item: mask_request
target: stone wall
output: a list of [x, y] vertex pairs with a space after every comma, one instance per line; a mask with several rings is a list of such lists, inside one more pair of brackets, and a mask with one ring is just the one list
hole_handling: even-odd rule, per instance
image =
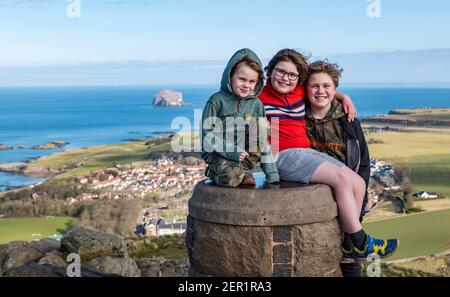
[[340, 276], [341, 245], [342, 233], [337, 217], [337, 207], [330, 188], [324, 185], [316, 185], [302, 186], [298, 184], [283, 183], [279, 189], [221, 188], [202, 182], [197, 185], [189, 202], [187, 245], [191, 264], [190, 276], [259, 276], [263, 277], [274, 276]]

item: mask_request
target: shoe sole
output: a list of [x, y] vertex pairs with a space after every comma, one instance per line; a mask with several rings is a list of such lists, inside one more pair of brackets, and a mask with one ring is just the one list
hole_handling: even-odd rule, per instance
[[356, 262], [357, 261], [353, 258], [344, 258], [346, 259], [342, 259], [340, 263], [341, 264], [352, 264]]
[[256, 185], [256, 183], [254, 179], [246, 179], [242, 181], [241, 184], [242, 185]]

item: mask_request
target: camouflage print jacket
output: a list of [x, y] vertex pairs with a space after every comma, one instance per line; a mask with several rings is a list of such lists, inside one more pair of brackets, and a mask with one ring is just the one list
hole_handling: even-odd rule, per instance
[[[348, 167], [359, 174], [364, 180], [366, 184], [366, 190], [369, 183], [370, 173], [370, 160], [368, 147], [358, 118], [353, 123], [348, 123], [341, 103], [336, 99], [332, 101], [332, 106], [327, 116], [323, 119], [316, 119], [311, 115], [311, 111], [308, 104], [306, 110], [306, 117], [308, 137], [310, 138], [312, 148], [325, 153], [335, 158], [344, 163]], [[366, 212], [367, 200], [367, 191], [363, 204], [362, 215]]]

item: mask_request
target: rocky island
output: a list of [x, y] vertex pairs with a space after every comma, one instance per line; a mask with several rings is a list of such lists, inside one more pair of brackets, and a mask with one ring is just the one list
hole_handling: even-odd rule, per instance
[[152, 105], [154, 106], [171, 107], [178, 106], [182, 106], [186, 105], [183, 101], [183, 95], [181, 92], [177, 92], [172, 90], [161, 90], [154, 95], [154, 97]]
[[53, 141], [48, 143], [44, 145], [36, 145], [31, 148], [35, 149], [57, 149], [61, 148], [66, 145], [70, 143], [63, 141], [56, 140], [58, 141]]
[[2, 144], [0, 144], [0, 150], [8, 150], [13, 149], [13, 147]]

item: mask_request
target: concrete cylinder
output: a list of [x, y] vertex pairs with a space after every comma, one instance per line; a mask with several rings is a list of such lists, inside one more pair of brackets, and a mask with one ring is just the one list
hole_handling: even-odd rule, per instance
[[244, 277], [297, 276], [341, 276], [340, 268], [342, 232], [337, 217], [337, 208], [331, 189], [325, 185], [304, 185], [293, 183], [282, 183], [278, 189], [247, 188], [221, 188], [204, 181], [197, 184], [189, 201], [189, 210], [186, 240], [190, 261], [190, 276]]

